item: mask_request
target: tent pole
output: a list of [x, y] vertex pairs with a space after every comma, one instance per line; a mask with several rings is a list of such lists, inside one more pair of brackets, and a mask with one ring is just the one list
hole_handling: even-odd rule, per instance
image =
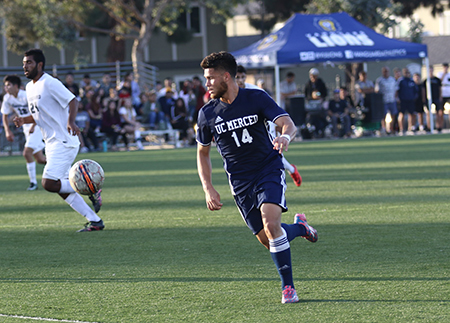
[[427, 78], [426, 87], [427, 103], [428, 111], [428, 115], [430, 123], [430, 133], [434, 133], [434, 120], [433, 115], [431, 110], [432, 98], [431, 90], [430, 69], [429, 59], [428, 56], [424, 58], [424, 62], [426, 67], [426, 72]]
[[275, 84], [276, 100], [277, 104], [281, 106], [281, 102], [280, 83], [280, 66], [277, 64], [276, 63], [274, 67], [275, 77]]

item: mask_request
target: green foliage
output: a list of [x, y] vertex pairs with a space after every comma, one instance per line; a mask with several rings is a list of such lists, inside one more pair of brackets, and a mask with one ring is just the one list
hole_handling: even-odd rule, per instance
[[[118, 323], [179, 322], [381, 322], [450, 322], [449, 295], [450, 246], [448, 189], [450, 182], [450, 135], [439, 135], [300, 142], [291, 144], [286, 155], [290, 162], [297, 164], [303, 177], [303, 184], [299, 189], [288, 179], [287, 200], [290, 211], [283, 215], [283, 222], [292, 222], [294, 212], [305, 212], [309, 222], [319, 231], [319, 242], [312, 244], [299, 237], [291, 242], [294, 277], [300, 300], [299, 304], [282, 305], [279, 278], [268, 251], [260, 245], [245, 226], [235, 206], [219, 156], [213, 151], [213, 181], [224, 202], [223, 210], [212, 212], [207, 210], [201, 185], [197, 175], [195, 149], [186, 149], [83, 154], [78, 159], [91, 158], [101, 163], [105, 170], [104, 204], [100, 213], [107, 227], [103, 232], [75, 233], [85, 221], [56, 195], [43, 191], [25, 192], [28, 182], [23, 156], [0, 157], [0, 310], [0, 314], [73, 321]], [[37, 322], [32, 320], [0, 316], [2, 322]]]
[[411, 18], [409, 26], [409, 30], [408, 34], [411, 42], [420, 43], [422, 42], [422, 35], [424, 26], [421, 22], [420, 20], [416, 20], [412, 18]]

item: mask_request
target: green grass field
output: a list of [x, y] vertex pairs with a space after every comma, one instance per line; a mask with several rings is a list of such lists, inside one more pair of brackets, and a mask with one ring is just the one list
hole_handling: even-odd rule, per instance
[[284, 222], [292, 222], [295, 212], [305, 212], [309, 221], [319, 232], [319, 241], [314, 244], [299, 238], [291, 243], [295, 283], [301, 302], [296, 304], [281, 304], [280, 281], [270, 255], [245, 226], [233, 202], [218, 152], [213, 153], [213, 181], [225, 205], [221, 211], [211, 212], [206, 209], [203, 192], [197, 175], [195, 149], [186, 149], [87, 154], [79, 155], [78, 159], [91, 158], [102, 164], [106, 177], [103, 196], [104, 204], [100, 212], [106, 226], [103, 232], [75, 233], [86, 222], [56, 195], [43, 191], [27, 192], [28, 181], [23, 157], [0, 157], [0, 322], [35, 322], [39, 318], [44, 321], [69, 322], [435, 322], [450, 322], [450, 190], [450, 135], [378, 138], [293, 143], [286, 156], [290, 162], [297, 164], [304, 184], [298, 189], [288, 177], [287, 201], [290, 210], [283, 215]]

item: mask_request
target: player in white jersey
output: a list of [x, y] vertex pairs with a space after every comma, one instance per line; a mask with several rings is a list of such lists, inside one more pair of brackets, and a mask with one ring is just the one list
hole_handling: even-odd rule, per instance
[[[4, 79], [4, 88], [6, 93], [3, 99], [1, 110], [6, 138], [9, 142], [14, 142], [14, 134], [9, 128], [9, 121], [8, 116], [13, 113], [18, 116], [25, 117], [30, 115], [28, 108], [27, 97], [25, 91], [20, 89], [21, 83], [21, 79], [16, 75], [7, 75]], [[36, 162], [40, 164], [46, 164], [46, 159], [43, 153], [44, 143], [40, 129], [34, 124], [25, 124], [22, 126], [26, 141], [24, 146], [23, 155], [26, 161], [26, 166], [31, 185], [26, 189], [31, 191], [37, 189], [36, 168]]]
[[[255, 89], [264, 90], [256, 85], [251, 84], [246, 82], [246, 69], [242, 65], [238, 65], [235, 79], [237, 84], [240, 88]], [[290, 175], [294, 182], [297, 187], [301, 186], [302, 178], [298, 171], [296, 165], [290, 164], [284, 156], [282, 158], [283, 164], [286, 170]], [[277, 137], [276, 125], [272, 122], [268, 121], [268, 129], [273, 138]]]
[[42, 187], [49, 192], [57, 193], [77, 212], [86, 218], [89, 222], [78, 232], [103, 230], [104, 226], [103, 222], [97, 214], [102, 204], [101, 191], [89, 197], [93, 204], [95, 212], [87, 205], [82, 196], [75, 192], [71, 186], [68, 177], [70, 168], [78, 152], [80, 143], [77, 135], [81, 132], [75, 123], [78, 106], [78, 102], [74, 95], [57, 79], [44, 72], [45, 64], [45, 57], [41, 49], [33, 49], [26, 51], [23, 60], [24, 75], [30, 80], [26, 87], [28, 105], [31, 115], [26, 117], [16, 117], [13, 122], [19, 127], [26, 123], [36, 123], [41, 129], [46, 146], [47, 163], [42, 176]]

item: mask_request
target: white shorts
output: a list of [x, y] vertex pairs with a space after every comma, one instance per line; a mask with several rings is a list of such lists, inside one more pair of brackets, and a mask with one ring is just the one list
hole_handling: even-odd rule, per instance
[[26, 140], [25, 145], [23, 145], [27, 148], [33, 149], [33, 154], [34, 154], [44, 149], [45, 146], [40, 128], [36, 125], [34, 128], [34, 132], [33, 133], [29, 133], [29, 127], [25, 128], [24, 126], [24, 133]]
[[47, 143], [46, 146], [46, 156], [47, 162], [44, 168], [43, 174], [43, 178], [54, 180], [56, 181], [62, 179], [68, 179], [69, 172], [72, 164], [76, 157], [79, 149], [79, 147], [66, 147], [62, 142], [55, 140]]

